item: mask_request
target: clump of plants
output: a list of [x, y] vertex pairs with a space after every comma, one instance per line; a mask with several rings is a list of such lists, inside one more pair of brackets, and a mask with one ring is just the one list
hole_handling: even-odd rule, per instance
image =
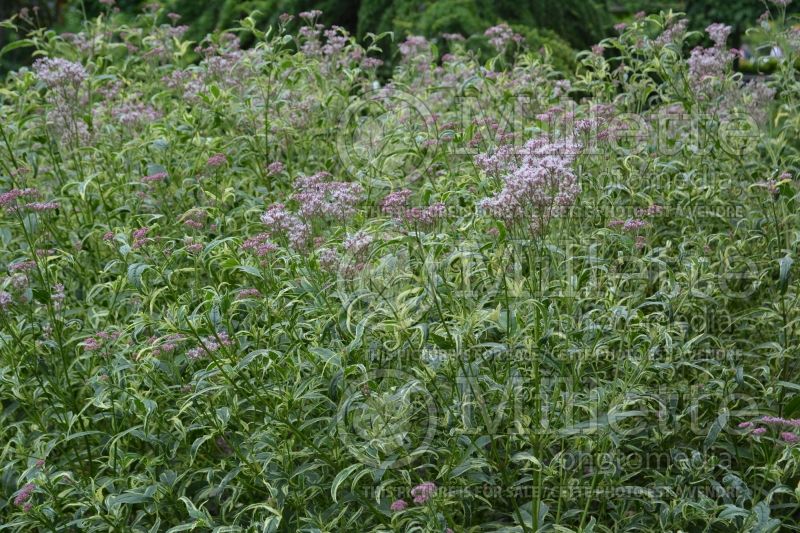
[[376, 36], [360, 41], [341, 28], [321, 25], [319, 10], [284, 16], [267, 29], [247, 17], [230, 29], [193, 43], [178, 19], [154, 10], [124, 25], [99, 17], [71, 36], [38, 29], [28, 37], [36, 61], [6, 77], [0, 96], [0, 529], [110, 531], [775, 531], [796, 528], [800, 495], [800, 384], [798, 380], [797, 194], [800, 84], [797, 77], [798, 34], [785, 20], [784, 2], [771, 2], [767, 38], [779, 42], [786, 55], [771, 77], [746, 81], [735, 72], [727, 25], [708, 25], [705, 46], [676, 12], [639, 17], [581, 55], [569, 80], [513, 26], [498, 24], [481, 33], [493, 53], [485, 62], [469, 51], [467, 36], [443, 35], [449, 50], [442, 57], [429, 39], [413, 35], [398, 43], [399, 58], [388, 79], [377, 76], [381, 53]]

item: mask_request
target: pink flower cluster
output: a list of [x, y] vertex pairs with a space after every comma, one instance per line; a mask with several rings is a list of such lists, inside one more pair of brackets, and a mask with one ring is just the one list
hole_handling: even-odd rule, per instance
[[313, 22], [323, 14], [322, 10], [314, 9], [315, 10], [303, 11], [298, 14], [299, 17], [310, 22]]
[[157, 357], [163, 354], [174, 352], [178, 347], [179, 343], [184, 341], [186, 338], [179, 334], [171, 334], [162, 338], [152, 337], [148, 340], [150, 345], [154, 346], [152, 351], [153, 355]]
[[207, 167], [211, 168], [215, 168], [223, 165], [227, 162], [227, 158], [225, 154], [218, 153], [211, 156], [207, 161]]
[[262, 233], [244, 241], [240, 247], [241, 250], [248, 251], [253, 251], [258, 257], [262, 257], [278, 249], [277, 245], [269, 240], [271, 235], [268, 233]]
[[416, 226], [429, 226], [441, 219], [446, 215], [446, 207], [443, 203], [438, 202], [426, 207], [408, 207], [408, 201], [413, 193], [408, 188], [388, 194], [381, 202], [381, 208], [383, 212], [393, 217], [396, 222], [402, 223], [404, 222]]
[[236, 299], [241, 300], [251, 298], [258, 298], [263, 297], [261, 293], [258, 289], [254, 288], [248, 288], [246, 289], [242, 289], [238, 291]]
[[142, 227], [133, 231], [132, 236], [133, 238], [132, 249], [136, 250], [141, 248], [147, 244], [153, 241], [153, 239], [146, 237], [150, 230], [150, 228], [146, 227]]
[[722, 24], [712, 24], [705, 29], [715, 45], [709, 48], [697, 47], [692, 50], [688, 62], [690, 79], [696, 89], [706, 84], [711, 80], [723, 77], [726, 69], [736, 55], [733, 51], [725, 49], [725, 44], [732, 28]]
[[688, 27], [688, 19], [681, 19], [675, 22], [669, 21], [665, 29], [658, 38], [654, 39], [657, 46], [665, 46], [677, 41], [685, 35]]
[[304, 248], [309, 237], [310, 229], [308, 225], [295, 215], [290, 212], [283, 203], [277, 203], [269, 207], [261, 216], [261, 222], [266, 226], [268, 230], [264, 235], [268, 238], [277, 236], [281, 236], [287, 239], [290, 244], [296, 249], [300, 249]]
[[191, 349], [187, 351], [187, 356], [189, 359], [196, 360], [207, 354], [213, 353], [219, 350], [223, 346], [230, 346], [234, 343], [229, 338], [226, 332], [222, 331], [215, 336], [213, 335], [205, 337], [201, 341], [201, 346]]
[[437, 489], [436, 485], [432, 482], [424, 482], [414, 487], [411, 491], [411, 495], [415, 504], [423, 504], [433, 497]]
[[29, 501], [36, 487], [35, 483], [26, 483], [17, 495], [14, 500], [14, 504], [19, 507], [22, 507], [25, 512], [27, 512], [31, 509], [32, 505], [30, 501]]
[[183, 223], [184, 225], [193, 229], [199, 230], [203, 228], [208, 215], [203, 209], [193, 208], [186, 213], [183, 217]]
[[151, 106], [140, 102], [132, 101], [128, 101], [111, 108], [111, 116], [121, 125], [127, 127], [137, 126], [154, 122], [162, 117], [162, 113]]
[[279, 161], [271, 162], [267, 167], [267, 173], [270, 175], [274, 175], [278, 174], [283, 171], [285, 167], [283, 163]]
[[504, 187], [499, 193], [492, 197], [481, 200], [479, 204], [484, 211], [508, 224], [521, 226], [533, 233], [540, 233], [553, 217], [560, 215], [566, 208], [574, 204], [580, 191], [577, 177], [572, 169], [572, 165], [579, 150], [580, 146], [569, 140], [550, 141], [544, 138], [536, 138], [527, 142], [518, 155], [506, 147], [499, 151], [499, 159], [493, 161], [491, 157], [478, 159], [478, 164], [505, 170], [506, 174], [502, 176]]
[[399, 44], [398, 48], [401, 54], [405, 57], [417, 55], [421, 53], [427, 53], [431, 45], [425, 37], [416, 35], [409, 35], [406, 40]]
[[300, 206], [300, 214], [307, 217], [322, 217], [340, 221], [344, 221], [352, 217], [355, 213], [355, 207], [363, 193], [363, 189], [358, 183], [327, 181], [330, 176], [328, 172], [321, 172], [308, 176], [299, 177], [295, 182], [295, 192], [292, 197]]
[[796, 428], [800, 428], [800, 419], [788, 419], [780, 417], [768, 416], [764, 416], [758, 421], [761, 423], [766, 425], [783, 426], [793, 427]]
[[9, 292], [5, 291], [0, 291], [0, 310], [6, 310], [13, 302], [13, 298]]
[[343, 243], [343, 247], [347, 253], [353, 256], [363, 257], [366, 253], [370, 244], [372, 243], [373, 237], [367, 233], [362, 231], [360, 231], [355, 234], [346, 237]]
[[144, 183], [160, 182], [167, 178], [168, 176], [167, 172], [158, 172], [153, 174], [142, 177], [141, 180]]
[[[748, 421], [742, 422], [738, 424], [738, 428], [743, 429], [751, 429], [750, 434], [756, 436], [761, 436], [767, 433], [769, 426], [780, 428], [784, 427], [795, 428], [800, 428], [800, 419], [787, 419], [782, 417], [768, 416], [764, 416], [755, 422]], [[795, 444], [800, 442], [800, 436], [793, 432], [789, 431], [780, 431], [779, 438], [784, 442], [790, 444]], [[761, 424], [761, 426], [756, 426], [756, 424]]]
[[626, 220], [613, 220], [607, 225], [611, 228], [621, 228], [622, 231], [635, 233], [649, 225], [649, 223], [643, 218], [649, 218], [660, 214], [664, 209], [660, 206], [654, 204], [645, 209], [636, 209], [636, 218], [630, 218]]
[[13, 264], [9, 264], [7, 268], [9, 272], [13, 272], [20, 271], [27, 272], [32, 270], [36, 268], [36, 261], [21, 261]]
[[497, 51], [503, 51], [509, 43], [513, 42], [517, 43], [521, 43], [525, 40], [523, 36], [514, 32], [505, 22], [485, 30], [484, 35], [489, 38], [489, 42]]
[[16, 210], [16, 200], [19, 198], [36, 196], [39, 192], [35, 189], [31, 188], [25, 189], [12, 189], [4, 193], [0, 194], [0, 206], [6, 209], [7, 211], [12, 212]]
[[401, 512], [405, 510], [408, 506], [408, 504], [405, 500], [401, 499], [399, 499], [395, 501], [390, 505], [390, 510], [394, 512]]
[[84, 351], [88, 352], [97, 351], [104, 347], [108, 343], [115, 341], [120, 337], [120, 332], [113, 332], [109, 333], [104, 331], [101, 331], [93, 336], [86, 339], [83, 344]]
[[60, 58], [40, 58], [34, 62], [32, 68], [42, 82], [50, 88], [70, 86], [77, 87], [87, 79], [88, 75], [86, 70], [82, 64], [70, 61]]

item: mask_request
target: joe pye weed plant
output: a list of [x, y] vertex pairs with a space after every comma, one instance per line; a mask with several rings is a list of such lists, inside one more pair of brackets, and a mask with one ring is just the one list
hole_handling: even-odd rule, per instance
[[0, 530], [19, 531], [793, 531], [800, 515], [800, 384], [798, 373], [797, 194], [800, 85], [796, 69], [800, 37], [778, 1], [753, 28], [785, 52], [772, 76], [748, 80], [737, 72], [725, 25], [709, 25], [706, 44], [677, 12], [642, 16], [580, 56], [576, 72], [557, 72], [546, 50], [527, 50], [511, 28], [500, 23], [482, 35], [493, 56], [481, 55], [459, 36], [401, 38], [389, 78], [377, 56], [386, 34], [359, 42], [342, 28], [321, 26], [315, 11], [283, 16], [278, 27], [260, 28], [248, 17], [236, 28], [190, 43], [177, 17], [155, 9], [126, 24], [110, 11], [71, 36], [38, 29], [25, 40], [36, 60], [6, 78], [0, 96]]

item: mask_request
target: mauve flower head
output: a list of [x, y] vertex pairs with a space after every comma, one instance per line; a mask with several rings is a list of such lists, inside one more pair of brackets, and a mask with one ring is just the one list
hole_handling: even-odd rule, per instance
[[185, 250], [189, 253], [194, 255], [199, 253], [203, 250], [204, 246], [202, 243], [193, 242], [188, 240], [185, 245]]
[[115, 235], [113, 231], [108, 231], [104, 233], [103, 237], [102, 237], [104, 241], [111, 241], [114, 239]]
[[424, 208], [418, 207], [414, 207], [404, 212], [404, 221], [415, 226], [429, 226], [442, 219], [446, 213], [446, 207], [442, 202], [438, 202]]
[[423, 482], [415, 487], [411, 490], [411, 494], [414, 498], [414, 502], [418, 504], [424, 504], [435, 494], [436, 490], [436, 485], [432, 482]]
[[323, 14], [322, 10], [314, 9], [315, 10], [304, 11], [299, 13], [298, 16], [303, 19], [309, 22], [313, 22]]
[[222, 166], [227, 162], [227, 157], [223, 154], [219, 153], [210, 157], [207, 161], [207, 166], [212, 168]]
[[749, 421], [744, 421], [740, 423], [739, 423], [737, 427], [742, 429], [746, 429], [752, 427], [753, 425], [753, 423]]
[[150, 228], [148, 227], [142, 227], [133, 231], [132, 236], [133, 238], [132, 249], [139, 249], [148, 243], [152, 242], [152, 239], [147, 237], [148, 232], [149, 234]]
[[754, 429], [753, 428], [752, 435], [760, 436], [766, 433], [767, 431], [767, 429], [763, 427], [759, 427]]
[[505, 23], [498, 24], [485, 30], [484, 35], [489, 38], [489, 42], [497, 51], [503, 51], [509, 43], [514, 42], [521, 43], [524, 39], [522, 36], [516, 33]]
[[399, 512], [403, 511], [408, 507], [408, 503], [404, 500], [403, 499], [399, 499], [395, 501], [390, 505], [390, 510], [394, 512]]
[[167, 178], [168, 174], [162, 171], [146, 176], [142, 177], [141, 180], [143, 183], [158, 182], [162, 181]]
[[397, 218], [401, 217], [405, 210], [406, 212], [408, 200], [413, 193], [407, 189], [401, 189], [403, 190], [391, 192], [383, 198], [380, 205], [383, 212]]
[[279, 173], [283, 171], [285, 167], [283, 163], [279, 161], [276, 161], [269, 164], [267, 168], [268, 175], [274, 175]]
[[367, 233], [362, 231], [360, 231], [355, 234], [347, 236], [344, 241], [343, 244], [344, 249], [351, 255], [358, 256], [365, 254], [369, 246], [373, 242], [373, 237]]
[[338, 253], [334, 249], [328, 248], [322, 248], [318, 250], [318, 259], [320, 267], [327, 272], [336, 272], [341, 263], [341, 259]]
[[97, 338], [93, 337], [89, 337], [84, 341], [83, 345], [84, 351], [89, 352], [100, 350], [102, 346], [102, 344]]
[[59, 209], [60, 205], [58, 202], [51, 201], [49, 202], [37, 202], [27, 203], [24, 207], [33, 211], [43, 212], [46, 211], [50, 211]]
[[[233, 345], [233, 341], [230, 340], [226, 332], [220, 331], [216, 336], [212, 335], [201, 339], [201, 345], [187, 351], [187, 358], [194, 360], [199, 359], [205, 355], [216, 352], [223, 346], [229, 346]], [[217, 339], [218, 336], [219, 342]]]
[[574, 204], [580, 191], [577, 177], [572, 169], [572, 164], [581, 146], [569, 140], [551, 142], [544, 138], [536, 138], [527, 142], [518, 153], [511, 150], [505, 150], [493, 161], [482, 161], [489, 168], [494, 168], [507, 173], [502, 176], [504, 188], [495, 196], [481, 200], [478, 205], [487, 213], [511, 225], [519, 225], [534, 233], [539, 233], [552, 217], [558, 216], [568, 207]]
[[262, 233], [254, 237], [246, 240], [245, 240], [240, 247], [241, 250], [248, 251], [253, 251], [258, 257], [262, 257], [278, 249], [277, 245], [269, 240], [271, 235], [268, 233]]
[[26, 483], [17, 495], [14, 500], [14, 504], [19, 507], [22, 507], [30, 498], [32, 494], [36, 487], [35, 483]]
[[421, 52], [426, 52], [429, 50], [430, 44], [425, 37], [416, 35], [409, 35], [403, 42], [398, 45], [398, 48], [402, 56], [406, 57], [419, 54]]
[[781, 432], [780, 435], [782, 441], [792, 444], [799, 442], [800, 442], [800, 436], [794, 433], [790, 432]]
[[23, 273], [18, 273], [11, 276], [10, 280], [13, 287], [18, 290], [23, 290], [27, 288], [29, 284], [29, 281], [27, 275]]
[[162, 117], [162, 113], [149, 105], [144, 103], [133, 101], [129, 101], [116, 106], [111, 109], [111, 115], [117, 122], [123, 126], [129, 127], [152, 123]]
[[69, 86], [77, 87], [87, 79], [88, 74], [83, 65], [79, 63], [73, 62], [60, 58], [40, 58], [35, 61], [32, 67], [35, 72], [41, 81], [50, 88]]
[[0, 309], [5, 310], [13, 303], [13, 299], [10, 293], [0, 290]]
[[364, 57], [361, 61], [361, 67], [364, 69], [373, 69], [379, 67], [384, 64], [384, 61], [380, 59], [371, 57]]
[[658, 38], [655, 39], [655, 44], [659, 46], [665, 46], [678, 40], [685, 34], [688, 27], [688, 19], [681, 19], [675, 22], [670, 22]]
[[759, 419], [761, 423], [768, 425], [773, 425], [786, 426], [800, 428], [800, 419], [787, 419], [782, 417], [778, 417], [766, 415]]
[[721, 23], [713, 23], [706, 28], [706, 31], [711, 39], [718, 48], [723, 48], [732, 30], [732, 27]]
[[614, 25], [614, 29], [619, 32], [623, 32], [627, 27], [627, 24], [625, 23], [619, 23]]
[[355, 215], [355, 206], [359, 201], [363, 192], [362, 186], [356, 183], [328, 181], [330, 175], [326, 172], [321, 172], [308, 176], [301, 176], [295, 180], [295, 193], [291, 196], [300, 206], [300, 215], [307, 217], [321, 217], [341, 221], [345, 221]]
[[22, 261], [8, 265], [8, 271], [11, 272], [21, 271], [26, 272], [32, 270], [36, 267], [36, 261]]
[[260, 298], [262, 295], [258, 289], [254, 288], [249, 288], [245, 289], [242, 289], [238, 291], [236, 299], [239, 300], [251, 298]]
[[151, 346], [154, 346], [153, 351], [153, 356], [158, 356], [162, 354], [174, 352], [178, 348], [178, 344], [184, 341], [186, 338], [179, 334], [171, 334], [162, 338], [152, 337], [147, 340]]
[[280, 202], [269, 207], [261, 216], [261, 221], [268, 229], [267, 235], [271, 237], [280, 236], [284, 236], [293, 247], [299, 249], [304, 247], [309, 236], [310, 229], [306, 223], [292, 213]]
[[0, 194], [0, 207], [4, 207], [7, 209], [13, 209], [18, 198], [25, 197], [32, 197], [38, 194], [38, 190], [31, 188], [25, 189], [12, 189], [4, 193]]

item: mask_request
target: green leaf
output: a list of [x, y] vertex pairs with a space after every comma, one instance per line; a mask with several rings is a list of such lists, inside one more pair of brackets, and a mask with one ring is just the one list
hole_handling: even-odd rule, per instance
[[335, 504], [337, 501], [337, 494], [339, 486], [347, 479], [348, 476], [364, 465], [357, 463], [346, 468], [338, 473], [334, 479], [331, 488], [331, 495]]
[[123, 505], [129, 505], [154, 501], [153, 498], [142, 493], [128, 491], [118, 495], [110, 495], [106, 500], [107, 507], [117, 507]]
[[8, 44], [0, 50], [0, 58], [7, 53], [20, 48], [29, 47], [35, 47], [35, 42], [29, 39], [21, 39]]
[[729, 414], [727, 410], [723, 410], [718, 416], [712, 425], [706, 438], [703, 446], [705, 450], [708, 450], [714, 443], [722, 430], [727, 424]]
[[129, 266], [127, 274], [128, 280], [133, 286], [140, 290], [143, 288], [142, 277], [144, 271], [151, 267], [150, 265], [142, 263], [134, 263]]
[[780, 267], [779, 286], [781, 293], [785, 293], [788, 288], [790, 276], [790, 271], [793, 264], [793, 259], [788, 255], [779, 260]]

